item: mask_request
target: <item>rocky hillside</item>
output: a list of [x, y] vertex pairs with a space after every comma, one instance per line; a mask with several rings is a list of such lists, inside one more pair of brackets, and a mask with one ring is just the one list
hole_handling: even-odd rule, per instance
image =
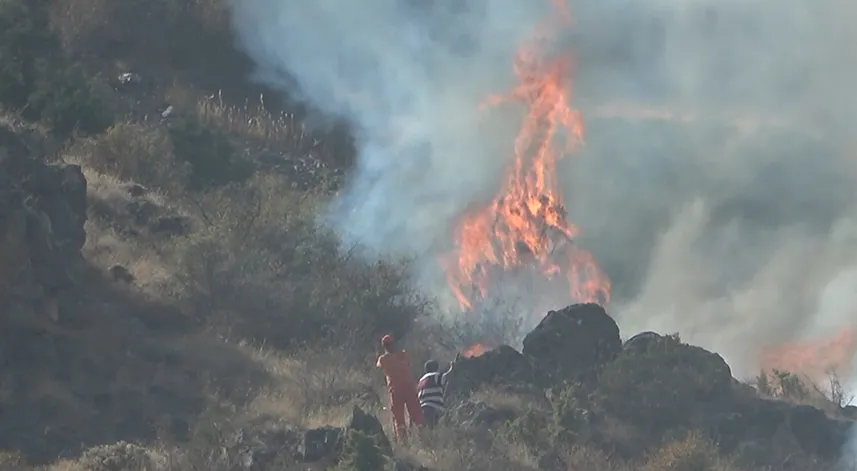
[[0, 413], [0, 471], [232, 471], [428, 469], [435, 470], [751, 471], [835, 469], [854, 414], [839, 397], [827, 397], [787, 372], [763, 375], [755, 386], [736, 381], [720, 356], [681, 342], [677, 335], [639, 334], [623, 341], [618, 325], [597, 305], [576, 305], [551, 313], [525, 338], [521, 352], [505, 345], [458, 363], [449, 390], [450, 411], [441, 426], [406, 443], [391, 443], [385, 386], [374, 365], [379, 334], [390, 332], [403, 340], [414, 361], [414, 374], [428, 358], [447, 359], [473, 342], [517, 335], [501, 320], [446, 322], [431, 299], [412, 287], [407, 260], [364, 260], [318, 220], [354, 159], [353, 143], [344, 126], [307, 127], [301, 109], [277, 103], [276, 95], [248, 81], [251, 61], [232, 46], [228, 4], [220, 0], [0, 0]]

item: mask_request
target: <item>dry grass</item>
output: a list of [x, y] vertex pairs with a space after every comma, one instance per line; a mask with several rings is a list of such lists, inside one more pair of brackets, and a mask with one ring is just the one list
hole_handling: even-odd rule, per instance
[[186, 163], [180, 162], [175, 157], [173, 144], [168, 131], [159, 124], [125, 121], [113, 125], [104, 133], [92, 138], [75, 141], [64, 153], [64, 160], [71, 162], [75, 162], [102, 175], [112, 176], [122, 181], [134, 181], [146, 186], [154, 186], [168, 190], [179, 191], [183, 182], [188, 175], [189, 169]]
[[720, 454], [715, 443], [700, 433], [693, 431], [681, 440], [667, 443], [662, 447], [651, 454], [640, 471], [737, 471], [731, 462]]
[[251, 105], [249, 101], [242, 106], [229, 105], [223, 101], [222, 94], [197, 100], [193, 104], [195, 113], [204, 124], [216, 127], [232, 135], [245, 140], [252, 144], [286, 153], [308, 153], [322, 146], [322, 141], [314, 138], [295, 114], [286, 112], [272, 113], [267, 110], [264, 101], [264, 96], [260, 95], [257, 104]]
[[354, 405], [358, 405], [368, 411], [380, 413], [385, 405], [386, 395], [383, 384], [383, 377], [374, 367], [374, 361], [363, 361], [353, 358], [353, 353], [346, 348], [339, 348], [324, 351], [308, 350], [287, 356], [272, 350], [245, 346], [245, 351], [264, 366], [275, 382], [271, 387], [258, 396], [248, 408], [247, 413], [252, 416], [270, 416], [283, 417], [303, 427], [310, 428], [326, 425], [342, 425]]

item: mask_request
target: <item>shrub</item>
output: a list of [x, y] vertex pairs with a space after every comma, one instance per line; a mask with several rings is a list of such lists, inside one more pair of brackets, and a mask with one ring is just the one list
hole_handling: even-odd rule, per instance
[[334, 469], [336, 471], [376, 471], [385, 469], [388, 459], [384, 454], [374, 437], [361, 432], [357, 430], [349, 430], [346, 436], [340, 461]]
[[28, 106], [23, 115], [32, 120], [40, 120], [50, 125], [57, 134], [67, 135], [74, 131], [91, 134], [103, 131], [114, 121], [105, 92], [87, 77], [81, 66], [75, 65], [64, 67], [41, 61], [38, 67], [39, 73], [28, 99]]
[[80, 141], [69, 151], [78, 157], [86, 164], [102, 173], [115, 176], [123, 180], [130, 180], [144, 185], [168, 189], [175, 189], [183, 185], [189, 171], [186, 164], [177, 161], [174, 156], [173, 147], [169, 134], [164, 128], [137, 122], [121, 122], [112, 126], [104, 133], [93, 138]]
[[555, 444], [573, 442], [577, 440], [590, 424], [592, 411], [589, 399], [578, 384], [571, 384], [563, 388], [552, 401], [552, 412], [550, 428], [551, 438]]
[[725, 471], [733, 469], [730, 462], [722, 458], [715, 443], [697, 431], [691, 431], [682, 439], [667, 443], [650, 455], [641, 471]]
[[191, 189], [200, 189], [242, 181], [248, 178], [253, 172], [253, 168], [249, 161], [243, 160], [236, 149], [225, 134], [215, 128], [205, 126], [193, 115], [177, 117], [170, 123], [169, 131], [173, 144], [174, 152], [177, 159], [188, 164], [191, 170], [190, 177], [188, 183]]
[[209, 226], [174, 248], [179, 267], [178, 281], [187, 300], [191, 301], [203, 322], [224, 327], [241, 336], [284, 347], [328, 338], [342, 340], [362, 337], [374, 347], [376, 334], [388, 331], [400, 336], [407, 332], [415, 319], [424, 313], [428, 304], [409, 284], [407, 262], [392, 260], [367, 262], [343, 250], [335, 234], [316, 223], [317, 209], [325, 202], [321, 196], [296, 193], [274, 177], [258, 177], [246, 183], [208, 192], [199, 202], [201, 217]]
[[504, 424], [496, 434], [496, 438], [508, 444], [517, 444], [522, 445], [531, 453], [536, 454], [549, 443], [549, 428], [551, 424], [545, 414], [538, 410], [531, 407], [518, 417]]
[[0, 103], [10, 108], [21, 110], [24, 117], [30, 120], [42, 120], [54, 128], [55, 132], [65, 135], [76, 129], [88, 133], [98, 132], [106, 128], [113, 120], [106, 104], [106, 97], [87, 77], [79, 66], [72, 65], [61, 49], [59, 40], [50, 27], [47, 0], [6, 0], [0, 4]]

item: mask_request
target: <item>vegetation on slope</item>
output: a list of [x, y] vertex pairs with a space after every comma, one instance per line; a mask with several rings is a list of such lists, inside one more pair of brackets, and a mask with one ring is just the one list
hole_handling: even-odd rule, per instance
[[[0, 104], [4, 125], [27, 139], [33, 159], [80, 165], [87, 180], [86, 268], [74, 291], [61, 297], [57, 318], [43, 318], [26, 305], [4, 303], [0, 399], [0, 469], [108, 470], [289, 469], [276, 460], [248, 465], [241, 458], [242, 438], [281, 422], [300, 429], [342, 424], [354, 403], [376, 413], [386, 422], [382, 380], [372, 368], [375, 343], [381, 331], [403, 337], [417, 363], [431, 356], [450, 357], [455, 340], [475, 334], [426, 322], [433, 304], [409, 285], [407, 260], [364, 261], [317, 220], [355, 155], [343, 128], [312, 132], [301, 125], [301, 109], [284, 110], [273, 94], [246, 81], [250, 62], [233, 48], [225, 0], [0, 0]], [[643, 422], [686, 413], [694, 405], [681, 400], [712, 393], [717, 373], [682, 365], [676, 349], [641, 358], [621, 358], [601, 372], [600, 397], [571, 384], [547, 398], [504, 389], [480, 388], [470, 400], [515, 412], [487, 440], [452, 423], [396, 449], [396, 462], [421, 463], [433, 469], [564, 469], [680, 471], [749, 469], [737, 454], [726, 456], [713, 438], [697, 430], [670, 430], [653, 437], [627, 423], [612, 420], [598, 443], [590, 437], [589, 416], [600, 406], [640, 415]], [[829, 414], [843, 414], [843, 392], [831, 403], [793, 375], [777, 372], [759, 382], [761, 392], [787, 400], [824, 406]], [[339, 463], [326, 463], [340, 470], [375, 470], [389, 461], [371, 437], [349, 430]], [[787, 457], [792, 469], [821, 469], [804, 455]], [[123, 73], [138, 73], [142, 80], [123, 84]], [[793, 453], [786, 438], [774, 453]], [[0, 300], [14, 297], [3, 290]]]

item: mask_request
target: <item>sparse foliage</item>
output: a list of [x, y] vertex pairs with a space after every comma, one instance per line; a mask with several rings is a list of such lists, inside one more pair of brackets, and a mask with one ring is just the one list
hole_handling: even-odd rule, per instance
[[72, 63], [61, 48], [59, 39], [51, 28], [47, 0], [4, 0], [0, 5], [0, 104], [20, 112], [22, 116], [31, 120], [40, 120], [51, 126], [58, 135], [65, 136], [75, 130], [87, 133], [99, 132], [109, 126], [113, 118], [112, 113], [105, 98], [106, 94], [88, 77], [81, 67]]
[[723, 459], [714, 442], [697, 431], [691, 431], [682, 439], [667, 443], [650, 456], [641, 471], [728, 471], [734, 469], [728, 461]]
[[361, 432], [357, 430], [349, 430], [345, 439], [342, 456], [334, 471], [377, 471], [385, 469], [388, 459], [384, 454], [374, 437]]

